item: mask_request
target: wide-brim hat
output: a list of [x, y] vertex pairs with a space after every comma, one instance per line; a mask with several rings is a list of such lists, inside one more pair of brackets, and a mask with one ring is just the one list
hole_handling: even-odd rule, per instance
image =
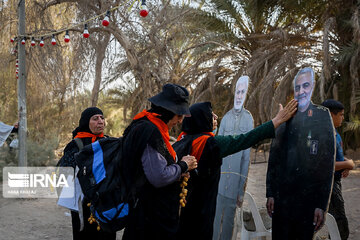
[[158, 94], [148, 99], [149, 101], [155, 105], [162, 107], [178, 115], [180, 115], [191, 116], [189, 108], [189, 94], [186, 88], [183, 87], [176, 84], [166, 84], [165, 86], [164, 84], [162, 91]]

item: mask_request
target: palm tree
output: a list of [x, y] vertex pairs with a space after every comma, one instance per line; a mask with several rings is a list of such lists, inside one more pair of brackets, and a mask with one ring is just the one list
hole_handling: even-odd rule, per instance
[[359, 87], [360, 34], [359, 13], [360, 1], [310, 0], [284, 0], [280, 1], [266, 0], [233, 1], [229, 0], [213, 0], [208, 4], [197, 8], [197, 14], [193, 18], [200, 19], [196, 23], [199, 28], [205, 28], [209, 31], [207, 35], [208, 41], [216, 41], [226, 45], [240, 53], [235, 56], [243, 61], [234, 61], [233, 70], [249, 75], [251, 79], [251, 86], [246, 106], [253, 114], [256, 123], [260, 123], [270, 118], [279, 102], [285, 102], [287, 97], [291, 95], [291, 82], [298, 69], [305, 65], [310, 65], [316, 70], [318, 81], [317, 88], [313, 97], [314, 102], [320, 103], [326, 98], [337, 98], [350, 108], [345, 111], [349, 116], [353, 116], [360, 111], [356, 108], [360, 104], [355, 101], [355, 94]]
[[[243, 74], [249, 75], [251, 80], [251, 85], [248, 93], [249, 97], [245, 107], [251, 111], [257, 124], [261, 123], [269, 119], [275, 110], [277, 111], [277, 103], [286, 102], [286, 97], [291, 94], [291, 81], [295, 75], [298, 68], [301, 67], [301, 62], [308, 58], [309, 52], [313, 51], [315, 55], [314, 63], [321, 49], [312, 46], [318, 43], [318, 40], [314, 34], [308, 34], [312, 29], [298, 21], [291, 21], [280, 6], [272, 1], [238, 1], [214, 0], [198, 9], [193, 16], [199, 29], [205, 28], [208, 32], [205, 36], [207, 42], [216, 43], [221, 48], [223, 44], [228, 48], [233, 49], [232, 68], [234, 79], [229, 83], [233, 86], [239, 76]], [[228, 101], [229, 104], [225, 110], [228, 110], [231, 106], [231, 101]]]

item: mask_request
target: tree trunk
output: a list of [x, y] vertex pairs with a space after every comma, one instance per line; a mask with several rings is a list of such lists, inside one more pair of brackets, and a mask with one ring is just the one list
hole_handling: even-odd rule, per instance
[[104, 39], [99, 40], [96, 44], [96, 57], [95, 74], [95, 78], [93, 87], [92, 91], [91, 102], [91, 106], [96, 106], [98, 102], [98, 100], [102, 78], [102, 71], [103, 61], [105, 57], [106, 50], [110, 39], [110, 34], [106, 33]]

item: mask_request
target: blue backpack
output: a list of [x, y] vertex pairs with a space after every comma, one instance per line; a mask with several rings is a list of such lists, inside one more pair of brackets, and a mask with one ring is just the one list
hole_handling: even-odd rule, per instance
[[[135, 186], [131, 189], [126, 189], [121, 172], [122, 152], [123, 138], [115, 138], [109, 137], [101, 139], [83, 147], [75, 156], [75, 160], [79, 170], [77, 176], [84, 195], [91, 203], [90, 208], [92, 215], [88, 220], [91, 224], [95, 220], [105, 232], [115, 232], [126, 227], [129, 212], [132, 206], [131, 202], [135, 202], [131, 198], [134, 194]], [[139, 180], [134, 186], [141, 184]]]

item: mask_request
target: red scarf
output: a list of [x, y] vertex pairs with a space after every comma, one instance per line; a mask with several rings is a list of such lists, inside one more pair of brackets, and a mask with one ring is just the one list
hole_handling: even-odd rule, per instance
[[160, 132], [163, 139], [169, 152], [175, 161], [176, 161], [176, 153], [169, 141], [170, 140], [169, 131], [167, 124], [166, 124], [160, 119], [156, 117], [161, 115], [157, 114], [158, 113], [151, 113], [146, 110], [141, 111], [143, 112], [137, 114], [133, 119], [134, 120], [136, 120], [145, 117], [150, 121], [157, 127]]
[[[204, 132], [205, 135], [203, 135], [195, 139], [192, 143], [191, 153], [190, 155], [195, 157], [198, 163], [201, 157], [203, 150], [209, 137], [214, 137], [215, 135], [211, 132]], [[180, 141], [182, 137], [186, 135], [186, 133], [184, 132], [182, 132], [177, 139], [177, 141]]]
[[96, 138], [103, 138], [104, 136], [104, 134], [103, 133], [96, 135], [91, 133], [85, 132], [78, 132], [76, 136], [73, 138], [89, 138], [87, 137], [91, 138], [90, 137], [92, 138], [92, 142], [95, 142], [96, 140]]

